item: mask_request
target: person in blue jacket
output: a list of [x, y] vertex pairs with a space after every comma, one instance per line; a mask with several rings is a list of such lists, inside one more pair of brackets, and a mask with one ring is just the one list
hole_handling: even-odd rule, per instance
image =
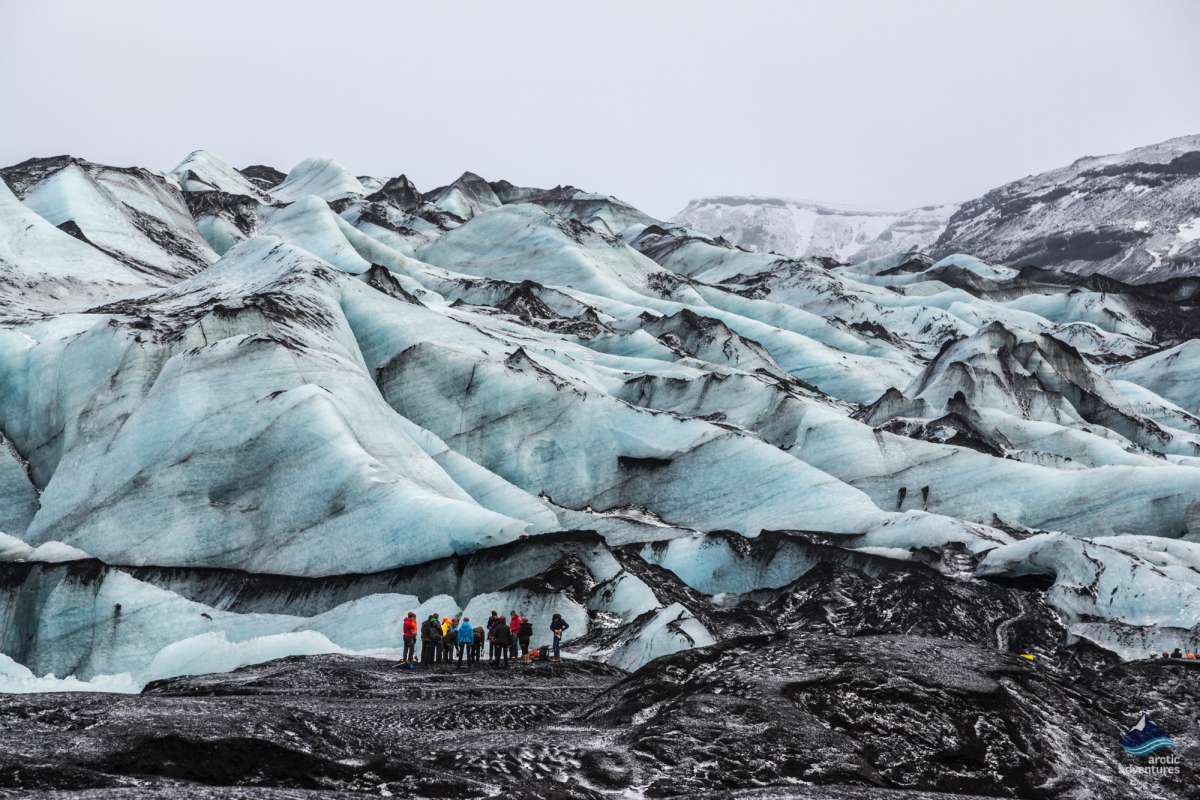
[[553, 656], [555, 661], [560, 661], [560, 650], [561, 638], [564, 631], [569, 628], [569, 624], [562, 618], [561, 614], [555, 613], [550, 624], [550, 629], [553, 635]]
[[460, 621], [456, 633], [456, 648], [457, 662], [460, 666], [463, 662], [464, 654], [469, 654], [473, 644], [474, 636], [474, 632], [473, 628], [470, 624], [469, 617], [463, 616]]

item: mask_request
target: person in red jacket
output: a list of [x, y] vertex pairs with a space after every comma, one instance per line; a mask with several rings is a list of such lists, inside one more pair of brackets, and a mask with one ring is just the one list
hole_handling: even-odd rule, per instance
[[508, 652], [510, 662], [516, 660], [518, 636], [521, 623], [521, 616], [514, 610], [510, 612], [510, 619], [508, 625], [510, 633], [510, 644]]
[[403, 663], [415, 662], [415, 643], [418, 631], [418, 627], [417, 618], [415, 612], [409, 611], [403, 622]]

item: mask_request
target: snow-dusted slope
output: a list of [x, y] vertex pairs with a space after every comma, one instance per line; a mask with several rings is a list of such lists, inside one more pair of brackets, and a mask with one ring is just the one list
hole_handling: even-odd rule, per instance
[[253, 181], [229, 165], [214, 154], [204, 150], [198, 150], [191, 153], [168, 174], [176, 180], [183, 192], [197, 192], [218, 191], [230, 194], [247, 196], [266, 202], [267, 196]]
[[501, 201], [489, 183], [481, 177], [471, 172], [466, 172], [450, 185], [433, 189], [425, 195], [425, 199], [444, 211], [466, 220], [484, 211], [501, 206]]
[[195, 274], [216, 260], [217, 255], [200, 235], [179, 189], [165, 178], [141, 168], [115, 168], [63, 156], [46, 159], [33, 159], [4, 169], [0, 174], [25, 206], [49, 222], [159, 285]]
[[0, 295], [6, 307], [0, 316], [12, 311], [12, 306], [38, 301], [66, 307], [95, 302], [115, 293], [149, 285], [150, 277], [131, 268], [55, 226], [19, 201], [4, 181], [0, 178]]
[[559, 216], [574, 219], [603, 232], [619, 235], [631, 226], [653, 224], [655, 220], [640, 210], [614, 197], [586, 191], [570, 186], [559, 186], [549, 190], [513, 186], [504, 180], [490, 184], [498, 199], [503, 203], [534, 203]]
[[[1, 379], [7, 399], [0, 424], [30, 462], [30, 473], [42, 492], [41, 508], [24, 537], [34, 543], [55, 537], [115, 563], [204, 564], [297, 574], [365, 571], [421, 561], [509, 539], [531, 528], [551, 527], [554, 516], [501, 480], [469, 464], [437, 463], [454, 457], [437, 438], [394, 415], [375, 390], [339, 307], [339, 276], [314, 258], [273, 238], [258, 238], [234, 249], [215, 267], [160, 294], [61, 323], [45, 323], [3, 333]], [[524, 520], [488, 508], [522, 509]], [[330, 548], [329, 541], [354, 541], [348, 549]]]
[[759, 252], [771, 252], [794, 257], [824, 256], [843, 261], [861, 260], [894, 253], [928, 249], [938, 238], [957, 206], [951, 205], [925, 207], [903, 212], [882, 212], [847, 209], [808, 201], [748, 196], [714, 196], [693, 200], [672, 219], [677, 222], [726, 239], [735, 244]]
[[1200, 135], [1181, 137], [1119, 154], [1081, 158], [1071, 165], [1006, 184], [962, 205], [949, 222], [933, 249], [939, 253], [967, 252], [998, 263], [1058, 268], [1083, 273], [1101, 273], [1132, 282], [1150, 282], [1200, 271], [1200, 211], [1195, 204], [1200, 192]]
[[1200, 340], [1192, 339], [1173, 347], [1127, 363], [1110, 367], [1107, 372], [1110, 377], [1125, 380], [1151, 391], [1181, 407], [1191, 414], [1200, 414]]
[[309, 158], [295, 165], [282, 182], [270, 190], [271, 197], [283, 202], [294, 202], [312, 194], [326, 200], [330, 200], [368, 194], [359, 180], [342, 165], [332, 159], [320, 158]]
[[1127, 658], [1145, 658], [1148, 654], [1178, 648], [1193, 649], [1197, 625], [1200, 620], [1200, 544], [1140, 536], [1120, 536], [1097, 540], [1044, 534], [989, 551], [976, 570], [981, 576], [1017, 578], [1032, 575], [1049, 575], [1054, 581], [1047, 598], [1068, 621], [1068, 631], [1075, 636], [1092, 641]]

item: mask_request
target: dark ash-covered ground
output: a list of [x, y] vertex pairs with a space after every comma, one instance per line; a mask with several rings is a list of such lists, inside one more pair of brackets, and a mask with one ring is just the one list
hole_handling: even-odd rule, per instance
[[[229, 673], [152, 683], [141, 695], [0, 695], [0, 796], [24, 796], [20, 789], [104, 789], [93, 796], [112, 796], [112, 789], [136, 789], [148, 796], [226, 797], [217, 787], [235, 786], [278, 789], [281, 793], [242, 796], [338, 796], [338, 791], [398, 796], [476, 798], [492, 796], [498, 787], [610, 774], [611, 768], [594, 766], [588, 752], [597, 740], [588, 732], [577, 732], [559, 719], [623, 676], [619, 671], [592, 663], [540, 664], [500, 670], [435, 667], [432, 671], [400, 669], [390, 661], [332, 655], [288, 658]], [[593, 797], [585, 785], [574, 790], [513, 796]]]
[[[922, 553], [920, 561], [902, 562], [831, 547], [815, 535], [765, 534], [754, 540], [729, 539], [743, 558], [757, 564], [790, 552], [815, 561], [796, 581], [717, 603], [626, 547], [613, 551], [623, 567], [653, 587], [661, 602], [688, 607], [721, 643], [656, 659], [632, 675], [586, 660], [492, 668], [400, 669], [391, 661], [343, 656], [294, 657], [226, 673], [157, 682], [138, 696], [87, 694], [0, 695], [0, 797], [145, 798], [491, 797], [583, 799], [649, 797], [743, 798], [920, 798], [970, 796], [1049, 798], [1197, 797], [1199, 666], [1184, 661], [1126, 663], [1086, 643], [1067, 647], [1066, 629], [1036, 582], [976, 580], [953, 570], [971, 558], [960, 551]], [[1117, 739], [1145, 708], [1181, 744], [1180, 775], [1161, 779], [1121, 774], [1135, 762], [1123, 754]], [[574, 550], [542, 554], [543, 570], [519, 583], [531, 592], [562, 592], [584, 604], [596, 587]], [[568, 648], [593, 653], [640, 634], [635, 625], [596, 628]], [[272, 611], [286, 588], [227, 582], [221, 593]], [[429, 592], [440, 568], [378, 578]], [[330, 587], [306, 584], [288, 595], [294, 604], [329, 593]], [[494, 580], [505, 574], [503, 547], [488, 558]], [[1015, 655], [1024, 649], [1036, 654], [1036, 667]], [[459, 581], [476, 580], [466, 564]]]
[[[1196, 797], [1200, 746], [1194, 710], [1200, 700], [1200, 672], [1181, 662], [1105, 666], [1046, 656], [1035, 668], [1011, 654], [961, 641], [897, 635], [836, 636], [817, 632], [795, 631], [745, 637], [659, 659], [630, 676], [589, 662], [474, 669], [404, 670], [387, 661], [339, 656], [294, 657], [223, 674], [152, 683], [141, 696], [62, 694], [0, 696], [0, 797], [140, 798], [173, 797], [314, 798], [364, 796], [475, 798], [601, 798], [605, 797], [838, 798], [988, 796], [1046, 798]], [[1179, 777], [1138, 779], [1119, 772], [1130, 764], [1116, 740], [1143, 707], [1181, 744]]]

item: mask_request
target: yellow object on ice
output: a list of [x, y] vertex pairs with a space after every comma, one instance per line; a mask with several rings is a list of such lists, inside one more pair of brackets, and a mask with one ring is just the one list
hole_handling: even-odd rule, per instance
[[1031, 653], [1025, 652], [1019, 654], [1021, 658], [1031, 662], [1035, 662], [1035, 655]]

